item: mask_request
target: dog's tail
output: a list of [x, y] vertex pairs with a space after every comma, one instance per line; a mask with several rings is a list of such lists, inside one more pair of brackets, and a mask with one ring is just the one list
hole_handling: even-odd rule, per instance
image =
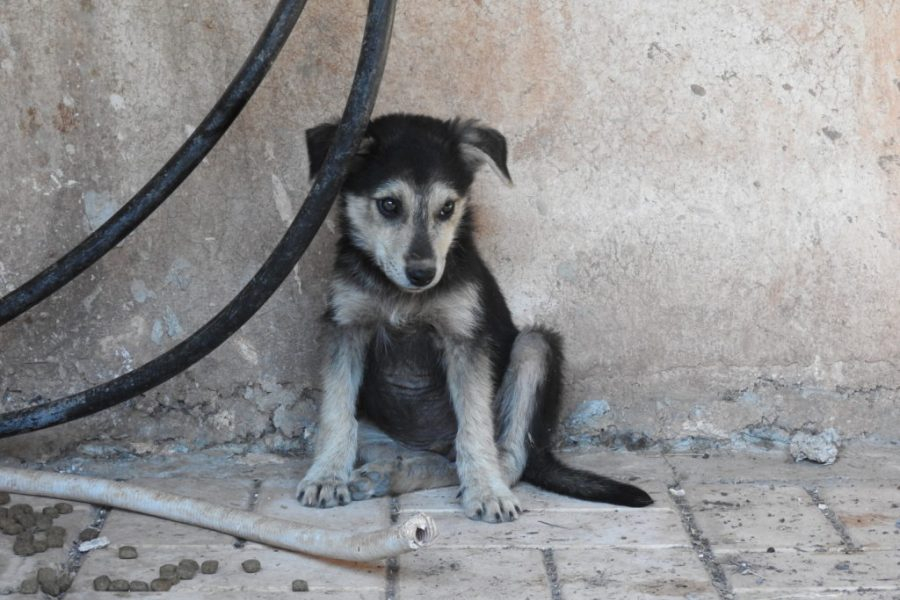
[[534, 449], [529, 456], [522, 476], [522, 480], [552, 492], [584, 500], [601, 502], [632, 507], [643, 507], [652, 504], [653, 500], [646, 492], [635, 486], [617, 481], [594, 473], [570, 467], [563, 463], [547, 449], [540, 450]]

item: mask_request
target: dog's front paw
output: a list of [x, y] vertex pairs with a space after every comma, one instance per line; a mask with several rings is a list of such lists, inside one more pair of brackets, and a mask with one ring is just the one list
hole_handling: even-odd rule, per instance
[[460, 494], [462, 507], [466, 516], [471, 519], [497, 523], [516, 520], [522, 512], [519, 502], [513, 493], [506, 486], [496, 486], [492, 488], [479, 489], [474, 487], [466, 487], [462, 489]]
[[351, 496], [346, 478], [333, 476], [318, 478], [304, 478], [298, 486], [296, 494], [298, 500], [303, 506], [312, 507], [328, 508], [340, 505], [347, 505], [351, 500]]
[[395, 467], [395, 463], [382, 463], [368, 463], [353, 471], [350, 478], [349, 489], [353, 500], [363, 500], [387, 495], [390, 490], [391, 480]]

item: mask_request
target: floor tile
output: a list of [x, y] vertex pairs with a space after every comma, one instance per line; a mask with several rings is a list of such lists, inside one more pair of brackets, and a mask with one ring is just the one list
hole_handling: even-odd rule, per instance
[[724, 485], [709, 485], [685, 486], [686, 497], [699, 527], [715, 548], [723, 547], [766, 551], [770, 546], [777, 549], [797, 548], [811, 551], [815, 550], [841, 548], [841, 538], [817, 507], [804, 489], [796, 486], [779, 487], [763, 484]]
[[819, 598], [824, 594], [869, 592], [879, 597], [890, 598], [900, 593], [900, 552], [828, 553], [801, 552], [792, 550], [779, 550], [774, 553], [758, 552], [718, 552], [717, 556], [730, 580], [737, 597], [742, 599], [775, 598]]
[[536, 549], [463, 549], [429, 548], [416, 553], [400, 557], [396, 597], [400, 600], [413, 599], [494, 600], [498, 599], [543, 600], [550, 597], [549, 585], [544, 569], [542, 552]]
[[854, 543], [867, 549], [900, 550], [900, 478], [887, 482], [871, 482], [849, 483], [841, 487], [824, 487], [819, 489], [819, 493], [824, 502], [831, 508], [847, 529]]
[[690, 548], [642, 549], [614, 547], [586, 550], [555, 550], [554, 555], [563, 596], [566, 600], [593, 600], [645, 598], [663, 599], [718, 600], [718, 595], [712, 587], [705, 569]]

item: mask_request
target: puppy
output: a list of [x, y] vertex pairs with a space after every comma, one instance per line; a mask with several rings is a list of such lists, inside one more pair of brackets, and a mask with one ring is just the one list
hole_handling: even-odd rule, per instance
[[[462, 508], [469, 518], [496, 522], [516, 520], [522, 509], [510, 488], [521, 479], [551, 491], [583, 499], [632, 506], [647, 506], [653, 500], [640, 488], [566, 466], [550, 452], [560, 407], [563, 359], [559, 335], [543, 327], [516, 329], [499, 286], [479, 255], [474, 241], [473, 206], [468, 194], [477, 170], [485, 164], [509, 183], [506, 140], [500, 133], [473, 120], [444, 120], [408, 114], [391, 114], [372, 120], [339, 197], [340, 236], [326, 315], [330, 336], [324, 368], [324, 389], [313, 465], [298, 486], [297, 497], [306, 506], [329, 507], [367, 498], [458, 484]], [[306, 132], [311, 178], [321, 167], [337, 126], [325, 123]]]

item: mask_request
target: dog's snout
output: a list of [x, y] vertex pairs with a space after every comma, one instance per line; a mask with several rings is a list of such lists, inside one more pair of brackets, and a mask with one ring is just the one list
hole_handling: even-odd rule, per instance
[[431, 261], [417, 261], [408, 264], [406, 268], [406, 275], [410, 283], [418, 287], [422, 287], [429, 284], [434, 279], [436, 272], [435, 264]]

